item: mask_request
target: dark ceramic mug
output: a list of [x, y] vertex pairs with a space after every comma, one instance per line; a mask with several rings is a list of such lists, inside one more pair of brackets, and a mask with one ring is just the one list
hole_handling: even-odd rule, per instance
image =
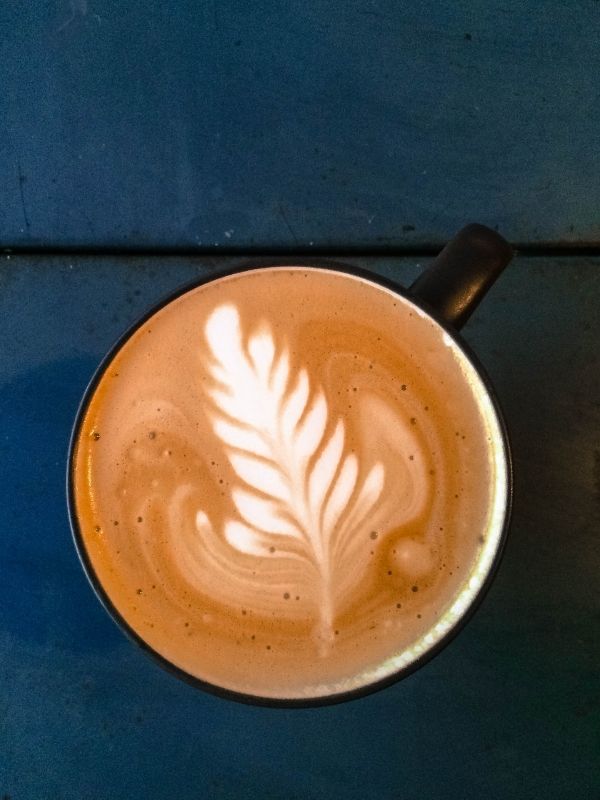
[[[498, 433], [495, 456], [500, 488], [492, 535], [470, 574], [473, 578], [452, 607], [453, 614], [425, 639], [423, 645], [403, 658], [399, 656], [393, 670], [352, 690], [302, 698], [268, 697], [238, 692], [197, 678], [177, 666], [155, 650], [124, 619], [99, 579], [85, 544], [77, 514], [75, 498], [75, 456], [84, 418], [95, 391], [107, 368], [121, 348], [146, 321], [167, 304], [194, 288], [223, 277], [223, 274], [199, 281], [178, 291], [154, 307], [121, 337], [104, 359], [86, 390], [76, 418], [71, 438], [68, 466], [67, 487], [69, 513], [76, 548], [86, 574], [100, 601], [124, 632], [164, 667], [194, 685], [220, 695], [244, 702], [281, 706], [324, 705], [363, 695], [390, 684], [412, 672], [445, 646], [469, 619], [488, 588], [498, 566], [505, 541], [512, 505], [512, 473], [510, 447], [505, 423], [494, 389], [478, 361], [458, 333], [512, 256], [512, 249], [499, 234], [481, 225], [473, 224], [462, 229], [407, 291], [380, 277], [349, 266], [330, 262], [293, 260], [294, 266], [321, 268], [365, 278], [408, 300], [444, 331], [478, 381], [481, 400]], [[227, 275], [255, 268], [245, 266]]]

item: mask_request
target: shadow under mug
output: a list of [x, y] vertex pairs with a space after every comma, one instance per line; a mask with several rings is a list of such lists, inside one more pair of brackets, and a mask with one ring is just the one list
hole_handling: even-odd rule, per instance
[[128, 623], [116, 608], [97, 575], [86, 549], [76, 510], [74, 470], [76, 450], [84, 418], [94, 392], [111, 361], [136, 330], [167, 304], [194, 288], [229, 275], [257, 268], [253, 265], [247, 265], [198, 280], [181, 288], [157, 304], [123, 334], [104, 358], [86, 389], [76, 417], [70, 440], [67, 474], [67, 503], [75, 547], [86, 575], [99, 600], [124, 633], [164, 668], [186, 682], [217, 695], [245, 703], [289, 708], [328, 705], [363, 696], [385, 687], [412, 673], [439, 652], [462, 628], [477, 608], [496, 573], [503, 551], [511, 515], [513, 487], [511, 450], [505, 421], [494, 389], [478, 359], [458, 333], [512, 257], [513, 252], [506, 240], [493, 230], [478, 224], [469, 224], [458, 233], [407, 290], [393, 282], [351, 265], [313, 259], [280, 259], [276, 266], [316, 267], [365, 278], [410, 301], [446, 332], [478, 376], [486, 394], [486, 403], [496, 422], [501, 439], [504, 494], [502, 513], [492, 557], [474, 595], [444, 634], [415, 658], [389, 675], [349, 691], [306, 698], [263, 697], [231, 690], [202, 680], [181, 669], [151, 647]]

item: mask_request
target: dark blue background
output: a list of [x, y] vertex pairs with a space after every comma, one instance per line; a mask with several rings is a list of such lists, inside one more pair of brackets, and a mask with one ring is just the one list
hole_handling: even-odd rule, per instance
[[[600, 373], [597, 350], [600, 333], [600, 260], [516, 259], [464, 331], [496, 383], [514, 440], [516, 483], [514, 523], [501, 571], [478, 613], [460, 636], [429, 664], [404, 681], [371, 697], [334, 707], [288, 711], [247, 707], [203, 694], [161, 670], [123, 636], [98, 603], [86, 581], [73, 548], [64, 501], [65, 458], [69, 433], [81, 394], [98, 361], [116, 337], [141, 311], [183, 282], [226, 263], [218, 258], [13, 257], [0, 261], [0, 421], [0, 559], [2, 583], [0, 610], [0, 790], [15, 800], [106, 798], [203, 798], [415, 800], [426, 798], [596, 798], [599, 781], [599, 615], [598, 600], [600, 500]], [[413, 259], [363, 259], [359, 263], [407, 283], [420, 271]]]
[[[600, 3], [520, 0], [404, 3], [394, 0], [253, 2], [238, 0], [6, 0], [0, 4], [0, 424], [0, 800], [222, 799], [291, 800], [466, 800], [586, 800], [600, 798], [600, 362]], [[288, 711], [244, 707], [200, 693], [163, 672], [124, 638], [99, 605], [85, 579], [72, 546], [64, 498], [65, 463], [71, 425], [85, 385], [112, 341], [148, 306], [193, 276], [236, 264], [249, 251], [364, 252], [355, 262], [409, 284], [426, 261], [405, 254], [433, 251], [470, 220], [488, 223], [537, 256], [516, 258], [464, 331], [498, 387], [514, 442], [516, 494], [513, 528], [499, 575], [477, 615], [453, 643], [415, 675], [376, 695], [338, 707]], [[571, 248], [569, 257], [552, 257], [546, 246]]]
[[513, 242], [598, 242], [600, 231], [600, 3], [521, 0], [485, 1], [311, 0], [176, 0], [7, 0], [0, 5], [0, 53], [2, 60], [0, 163], [0, 241], [13, 246], [216, 247], [395, 247], [440, 244], [468, 219], [498, 226]]

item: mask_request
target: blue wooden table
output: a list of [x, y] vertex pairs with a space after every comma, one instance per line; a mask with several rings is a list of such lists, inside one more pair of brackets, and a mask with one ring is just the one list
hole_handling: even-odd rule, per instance
[[[600, 799], [600, 145], [600, 2], [404, 3], [387, 1], [262, 3], [139, 0], [35, 0], [0, 6], [0, 397], [0, 800], [196, 800], [272, 800]], [[197, 275], [241, 263], [247, 254], [328, 253], [409, 284], [444, 241], [464, 223], [475, 220], [497, 227], [522, 249], [464, 331], [497, 387], [514, 443], [516, 488], [514, 522], [501, 570], [477, 615], [454, 642], [415, 675], [371, 697], [330, 708], [286, 711], [247, 707], [203, 694], [162, 671], [124, 638], [93, 597], [72, 546], [64, 499], [65, 460], [71, 424], [85, 384], [113, 340], [157, 299]]]
[[7, 245], [29, 247], [193, 248], [384, 248], [440, 245], [468, 219], [498, 226], [513, 241], [525, 243], [594, 243], [600, 239], [600, 5], [593, 0], [572, 4], [554, 0], [504, 0], [499, 4], [470, 0], [403, 2], [396, 0], [300, 0], [252, 2], [245, 0], [51, 0], [0, 4], [2, 70], [0, 160], [0, 239]]

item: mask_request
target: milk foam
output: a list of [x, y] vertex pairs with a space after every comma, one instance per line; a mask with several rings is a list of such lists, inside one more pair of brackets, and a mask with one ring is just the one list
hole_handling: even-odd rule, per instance
[[[137, 332], [109, 366], [86, 413], [78, 455], [77, 507], [87, 552], [113, 603], [130, 625], [160, 653], [194, 675], [232, 689], [270, 696], [309, 696], [346, 690], [382, 676], [432, 645], [447, 627], [446, 612], [457, 606], [476, 573], [471, 566], [478, 552], [492, 554], [501, 525], [502, 485], [494, 495], [494, 483], [506, 465], [486, 440], [500, 437], [492, 408], [477, 400], [477, 373], [464, 375], [464, 360], [447, 336], [406, 302], [364, 281], [311, 270], [266, 270], [209, 283], [165, 307]], [[357, 313], [366, 319], [355, 331]]]

